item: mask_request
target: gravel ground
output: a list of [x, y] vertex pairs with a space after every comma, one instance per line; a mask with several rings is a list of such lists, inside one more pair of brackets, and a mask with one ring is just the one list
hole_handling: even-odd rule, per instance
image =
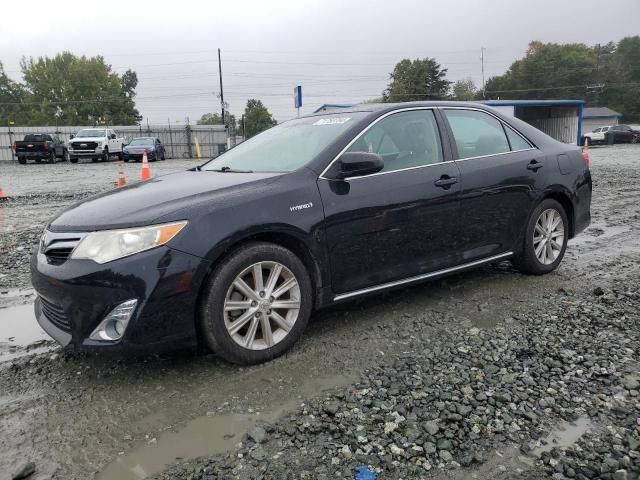
[[[634, 479], [640, 474], [639, 318], [640, 288], [640, 147], [620, 146], [591, 150], [594, 191], [592, 227], [570, 244], [563, 264], [556, 272], [540, 278], [520, 275], [506, 262], [442, 280], [335, 307], [315, 314], [304, 337], [289, 354], [269, 364], [247, 368], [225, 364], [212, 355], [200, 356], [187, 352], [144, 358], [67, 354], [58, 349], [40, 354], [0, 361], [0, 480], [34, 464], [35, 472], [30, 478], [166, 479], [279, 478], [352, 478], [358, 465], [376, 470], [379, 478], [558, 478]], [[48, 218], [56, 211], [92, 193], [106, 189], [115, 178], [115, 164], [0, 166], [0, 183], [12, 198], [0, 204], [0, 307], [29, 302], [27, 258]], [[192, 161], [169, 161], [152, 165], [156, 172], [188, 168]], [[139, 166], [127, 166], [130, 180]], [[10, 316], [0, 308], [0, 323]]]

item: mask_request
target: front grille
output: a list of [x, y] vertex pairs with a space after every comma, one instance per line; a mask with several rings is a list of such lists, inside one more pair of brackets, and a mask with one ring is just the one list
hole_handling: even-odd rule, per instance
[[71, 233], [54, 233], [47, 230], [43, 235], [41, 243], [41, 252], [44, 253], [48, 263], [54, 265], [61, 265], [67, 260], [75, 248], [79, 243], [85, 234]]
[[60, 307], [50, 302], [42, 297], [39, 297], [41, 302], [42, 311], [45, 317], [53, 324], [60, 329], [66, 332], [70, 332], [71, 326], [63, 309]]
[[74, 248], [52, 248], [48, 249], [45, 255], [49, 263], [53, 265], [60, 265], [66, 261], [70, 255]]
[[97, 147], [97, 142], [87, 141], [89, 142], [74, 142], [71, 144], [74, 150], [95, 150]]

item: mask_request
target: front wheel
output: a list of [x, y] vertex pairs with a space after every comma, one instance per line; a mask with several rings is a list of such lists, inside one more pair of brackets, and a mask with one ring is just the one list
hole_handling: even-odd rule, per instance
[[562, 260], [566, 249], [569, 228], [566, 212], [560, 203], [552, 199], [544, 199], [534, 210], [528, 222], [525, 234], [523, 249], [514, 261], [515, 266], [524, 273], [538, 275], [546, 274], [556, 269]]
[[27, 163], [26, 158], [27, 157], [18, 157], [18, 160], [19, 164], [23, 165]]
[[212, 273], [199, 317], [199, 330], [204, 343], [213, 351], [230, 362], [241, 364], [255, 364], [270, 360], [283, 354], [301, 337], [309, 318], [313, 303], [311, 282], [305, 266], [299, 258], [286, 248], [271, 243], [250, 243], [230, 255]]
[[52, 150], [50, 153], [48, 160], [47, 158], [47, 163], [52, 164], [54, 164], [56, 161], [56, 155], [55, 150]]
[[70, 155], [68, 151], [68, 150], [65, 149], [63, 152], [63, 156], [62, 158], [64, 162], [68, 162], [70, 159]]
[[76, 164], [77, 164], [79, 159], [77, 158], [79, 157], [70, 157], [70, 162]]
[[101, 155], [101, 160], [102, 162], [106, 162], [109, 161], [109, 152], [108, 150], [104, 150], [102, 156]]

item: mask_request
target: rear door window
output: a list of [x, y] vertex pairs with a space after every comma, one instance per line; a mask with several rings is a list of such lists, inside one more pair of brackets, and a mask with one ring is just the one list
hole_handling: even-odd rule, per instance
[[516, 151], [525, 150], [532, 148], [530, 144], [520, 135], [510, 128], [505, 126], [505, 129], [512, 151]]
[[509, 152], [510, 148], [506, 135], [501, 123], [495, 118], [490, 115], [480, 111], [459, 109], [445, 109], [444, 112], [453, 133], [460, 159], [491, 155]]

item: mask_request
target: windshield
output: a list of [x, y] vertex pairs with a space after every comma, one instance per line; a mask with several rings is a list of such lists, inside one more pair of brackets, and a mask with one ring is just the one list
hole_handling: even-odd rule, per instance
[[213, 160], [203, 166], [201, 170], [230, 170], [269, 172], [288, 172], [293, 171], [307, 164], [342, 133], [368, 114], [368, 112], [346, 112], [339, 114], [310, 117], [292, 120], [276, 126], [242, 143]]
[[76, 136], [77, 137], [102, 137], [106, 136], [105, 131], [104, 129], [88, 129], [84, 130], [80, 130]]
[[50, 141], [51, 139], [50, 135], [42, 134], [28, 134], [24, 136], [24, 141], [42, 142], [47, 140]]
[[153, 138], [135, 138], [137, 139], [133, 139], [129, 145], [132, 146], [145, 146], [154, 145], [154, 141]]

